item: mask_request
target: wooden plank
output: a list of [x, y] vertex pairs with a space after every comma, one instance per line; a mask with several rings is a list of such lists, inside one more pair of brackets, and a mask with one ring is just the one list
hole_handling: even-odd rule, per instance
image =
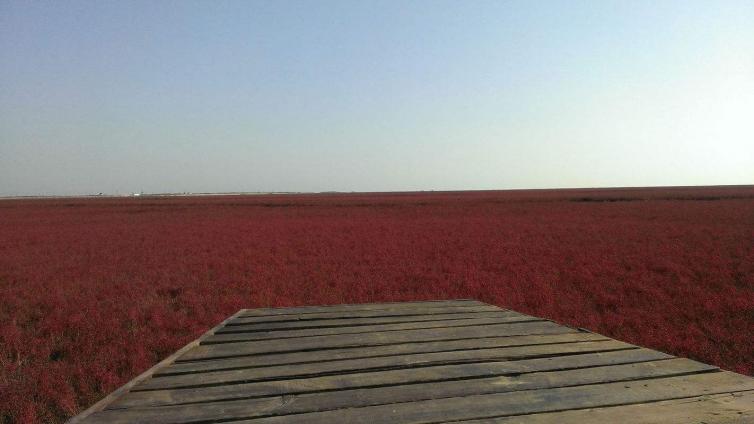
[[[296, 423], [323, 424], [337, 422], [346, 422], [356, 424], [417, 424], [465, 420], [501, 416], [510, 416], [563, 410], [625, 405], [701, 396], [754, 390], [754, 379], [730, 372], [716, 372], [669, 378], [524, 391], [451, 398], [345, 409], [323, 412], [289, 415], [240, 421], [236, 424], [289, 424]], [[295, 397], [281, 398], [278, 404], [270, 409], [270, 414], [287, 404], [295, 401]]]
[[166, 417], [172, 421], [186, 423], [210, 420], [231, 420], [270, 415], [284, 415], [336, 410], [342, 408], [355, 408], [372, 405], [385, 405], [433, 399], [455, 398], [485, 394], [570, 386], [663, 377], [706, 371], [714, 368], [688, 360], [674, 359], [658, 366], [655, 362], [588, 369], [580, 369], [555, 373], [540, 373], [471, 381], [450, 381], [445, 383], [384, 387], [369, 389], [316, 393], [283, 398], [281, 404], [273, 409], [269, 409], [269, 399], [253, 399], [151, 408], [137, 408], [103, 411], [97, 419], [114, 423], [138, 422], [147, 424], [163, 422]]
[[262, 332], [244, 332], [218, 333], [205, 339], [202, 344], [215, 344], [244, 341], [266, 340], [347, 334], [358, 334], [393, 331], [420, 329], [445, 328], [479, 326], [495, 324], [546, 321], [540, 318], [528, 317], [504, 317], [502, 318], [478, 318], [454, 320], [445, 320], [425, 322], [417, 322], [373, 325], [369, 326], [325, 328], [320, 329], [286, 330]]
[[[505, 379], [478, 380], [486, 377], [612, 365], [644, 363], [655, 361], [648, 369], [663, 368], [665, 372], [674, 373], [679, 369], [666, 354], [645, 349], [635, 349], [624, 351], [615, 351], [607, 353], [587, 354], [563, 357], [561, 361], [555, 361], [548, 358], [524, 359], [512, 362], [491, 362], [389, 370], [378, 372], [358, 372], [350, 374], [208, 387], [188, 389], [131, 392], [112, 404], [112, 408], [138, 407], [226, 400], [288, 394], [294, 394], [373, 387], [380, 388], [389, 393], [403, 393], [413, 397], [429, 393], [443, 393], [449, 397], [476, 390], [480, 393], [499, 388]], [[524, 358], [528, 355], [552, 354], [558, 351], [544, 349], [526, 352], [522, 349], [515, 353], [511, 352], [511, 357]], [[715, 367], [684, 361], [686, 372], [691, 368], [697, 371], [715, 369]], [[517, 390], [522, 384], [518, 379], [516, 383], [507, 386]], [[381, 391], [371, 392], [367, 394], [376, 398]], [[592, 375], [602, 375], [595, 371]], [[428, 385], [416, 384], [432, 382]]]
[[600, 341], [487, 349], [458, 350], [443, 352], [398, 355], [346, 360], [282, 365], [196, 373], [169, 375], [162, 375], [139, 386], [136, 390], [149, 390], [159, 388], [191, 387], [234, 382], [242, 382], [316, 375], [323, 375], [370, 370], [377, 370], [448, 364], [454, 364], [495, 361], [505, 361], [547, 355], [559, 355], [583, 353], [604, 352], [616, 350], [635, 349], [635, 346], [613, 340]]
[[383, 317], [416, 316], [438, 314], [454, 314], [480, 312], [505, 312], [506, 310], [490, 305], [482, 306], [456, 306], [424, 308], [415, 308], [401, 309], [329, 312], [310, 313], [300, 314], [281, 314], [257, 316], [250, 316], [238, 317], [234, 322], [245, 323], [278, 322], [330, 319], [355, 318]]
[[194, 387], [255, 381], [271, 380], [285, 378], [333, 374], [367, 370], [379, 370], [404, 367], [426, 366], [432, 364], [455, 364], [498, 360], [502, 361], [520, 357], [524, 358], [536, 355], [554, 355], [558, 354], [596, 352], [635, 348], [631, 345], [621, 342], [612, 340], [606, 341], [575, 343], [556, 345], [534, 346], [526, 348], [513, 348], [470, 350], [422, 354], [396, 356], [278, 366], [166, 376], [152, 378], [132, 390], [148, 390], [187, 387]]
[[740, 392], [680, 399], [676, 400], [639, 404], [590, 409], [566, 411], [469, 421], [462, 421], [463, 424], [591, 424], [616, 423], [667, 424], [688, 424], [692, 423], [721, 424], [741, 424], [754, 422], [754, 391]]
[[567, 343], [610, 340], [606, 337], [598, 334], [582, 332], [572, 332], [572, 333], [525, 336], [496, 337], [476, 339], [465, 339], [434, 342], [334, 349], [327, 350], [271, 354], [189, 362], [177, 362], [158, 371], [155, 375], [174, 375], [187, 373], [226, 370], [301, 363], [331, 361], [424, 353], [474, 349], [482, 349]]
[[77, 424], [93, 414], [102, 410], [114, 401], [122, 396], [135, 386], [152, 377], [152, 375], [160, 369], [172, 363], [179, 357], [198, 346], [203, 339], [213, 334], [218, 329], [224, 326], [228, 322], [236, 318], [242, 311], [238, 311], [214, 327], [203, 334], [195, 340], [189, 343], [174, 353], [142, 373], [127, 383], [117, 389], [79, 414], [69, 420], [67, 424]]
[[479, 318], [527, 317], [531, 316], [509, 311], [482, 312], [439, 314], [420, 315], [356, 318], [341, 318], [283, 321], [255, 323], [247, 324], [241, 318], [228, 322], [226, 326], [218, 330], [217, 334], [229, 332], [250, 331], [266, 331], [283, 330], [357, 326], [365, 326], [379, 324], [386, 324], [410, 322], [417, 322], [460, 319]]
[[290, 307], [276, 308], [263, 308], [247, 309], [243, 310], [240, 316], [289, 315], [328, 312], [378, 311], [382, 311], [414, 309], [444, 308], [451, 307], [463, 307], [484, 306], [484, 303], [474, 300], [450, 300], [446, 301], [404, 302], [387, 303], [347, 304], [316, 306]]
[[390, 344], [413, 343], [470, 338], [513, 336], [541, 334], [559, 334], [571, 332], [575, 330], [549, 322], [528, 322], [522, 323], [504, 324], [474, 327], [410, 330], [395, 332], [326, 336], [318, 336], [301, 339], [292, 339], [270, 340], [263, 343], [253, 342], [243, 342], [213, 345], [201, 345], [181, 356], [178, 361], [242, 356], [256, 354], [289, 352], [347, 347], [386, 345]]

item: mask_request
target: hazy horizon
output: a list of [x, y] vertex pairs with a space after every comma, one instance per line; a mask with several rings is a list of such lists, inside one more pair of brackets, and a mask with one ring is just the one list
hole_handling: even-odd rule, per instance
[[0, 195], [0, 199], [36, 198], [40, 199], [49, 198], [83, 198], [154, 197], [183, 197], [242, 196], [289, 195], [293, 196], [300, 195], [379, 195], [383, 194], [450, 193], [498, 192], [555, 191], [572, 191], [576, 192], [587, 191], [607, 192], [618, 191], [635, 191], [656, 190], [675, 191], [682, 190], [695, 191], [709, 189], [731, 189], [754, 188], [754, 184], [729, 184], [731, 185], [663, 186], [619, 186], [597, 187], [558, 187], [536, 188], [486, 189], [440, 190], [431, 189], [415, 190], [369, 191], [339, 191], [335, 190], [323, 191], [238, 191], [216, 192], [146, 192], [142, 191], [111, 193], [77, 193], [53, 195], [34, 194], [20, 195]]
[[384, 2], [287, 1], [275, 2], [35, 2], [5, 1], [0, 8], [0, 196], [209, 192], [349, 192], [478, 190], [740, 185], [754, 184], [754, 3], [745, 1], [585, 2], [464, 2], [442, 1]]

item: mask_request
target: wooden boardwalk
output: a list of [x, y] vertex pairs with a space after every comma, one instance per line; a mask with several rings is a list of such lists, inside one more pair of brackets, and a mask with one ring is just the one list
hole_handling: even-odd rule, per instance
[[716, 367], [624, 343], [604, 336], [470, 300], [242, 310], [72, 420], [76, 423], [192, 423], [227, 422], [257, 424], [318, 423], [528, 423], [754, 423], [754, 378], [721, 370]]

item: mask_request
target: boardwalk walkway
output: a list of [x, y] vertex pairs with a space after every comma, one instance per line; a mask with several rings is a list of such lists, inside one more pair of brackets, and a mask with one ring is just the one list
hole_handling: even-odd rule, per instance
[[471, 300], [241, 310], [209, 332], [73, 419], [71, 423], [195, 423], [226, 422], [256, 424], [320, 423], [522, 423], [735, 423], [754, 422], [754, 378], [720, 370], [716, 367], [621, 342], [599, 335]]

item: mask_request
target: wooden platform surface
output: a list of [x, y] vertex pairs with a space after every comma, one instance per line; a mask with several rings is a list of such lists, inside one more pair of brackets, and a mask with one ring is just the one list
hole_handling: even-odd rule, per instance
[[441, 301], [241, 310], [201, 337], [73, 419], [72, 423], [180, 423], [237, 422], [253, 424], [322, 423], [527, 423], [754, 423], [754, 378], [722, 370], [709, 365], [624, 343], [604, 336], [470, 300]]

